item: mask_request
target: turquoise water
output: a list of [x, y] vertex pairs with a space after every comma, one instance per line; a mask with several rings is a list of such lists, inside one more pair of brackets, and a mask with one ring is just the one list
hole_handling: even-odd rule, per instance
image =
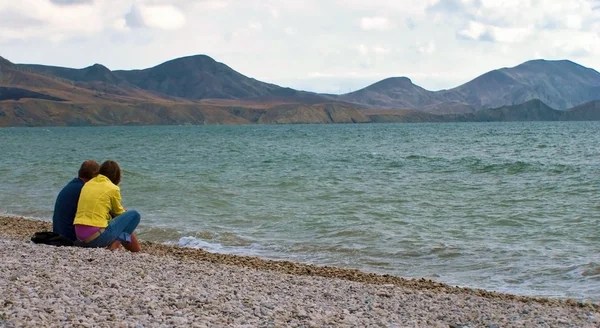
[[600, 290], [600, 193], [600, 146], [599, 122], [517, 123], [211, 126], [44, 128], [0, 128], [0, 212], [34, 217], [50, 220], [56, 194], [75, 174], [81, 162], [89, 158], [101, 161], [111, 158], [119, 162], [124, 172], [121, 186], [124, 205], [142, 212], [141, 238], [222, 252], [345, 267], [409, 277], [426, 277], [449, 284], [531, 295], [599, 300]]

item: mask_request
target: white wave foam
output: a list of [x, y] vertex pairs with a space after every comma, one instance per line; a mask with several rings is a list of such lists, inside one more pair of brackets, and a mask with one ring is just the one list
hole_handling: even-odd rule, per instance
[[27, 215], [19, 214], [3, 210], [0, 209], [0, 216], [9, 217], [20, 217], [28, 219], [43, 221], [52, 221], [52, 218], [44, 217], [40, 217]]
[[185, 247], [202, 249], [209, 252], [225, 254], [231, 254], [253, 256], [267, 256], [270, 254], [265, 250], [258, 244], [253, 243], [246, 247], [232, 246], [225, 246], [219, 243], [213, 243], [189, 236], [179, 238], [178, 246]]

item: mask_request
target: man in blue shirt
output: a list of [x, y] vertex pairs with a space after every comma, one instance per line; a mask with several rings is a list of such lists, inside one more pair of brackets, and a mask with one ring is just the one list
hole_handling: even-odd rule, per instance
[[73, 241], [77, 240], [73, 224], [77, 209], [77, 206], [82, 188], [86, 182], [96, 176], [99, 169], [99, 164], [92, 160], [83, 161], [78, 173], [78, 177], [69, 182], [60, 192], [57, 197], [55, 204], [53, 218], [53, 232], [57, 233]]

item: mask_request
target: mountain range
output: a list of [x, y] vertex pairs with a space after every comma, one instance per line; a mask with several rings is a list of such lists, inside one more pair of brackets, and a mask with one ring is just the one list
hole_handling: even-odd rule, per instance
[[511, 68], [502, 68], [485, 73], [464, 84], [448, 90], [430, 91], [416, 85], [407, 77], [388, 78], [356, 91], [341, 95], [321, 94], [288, 88], [250, 78], [205, 55], [198, 55], [171, 60], [151, 68], [139, 70], [111, 70], [99, 63], [80, 69], [29, 64], [15, 64], [0, 56], [0, 126], [152, 124], [247, 124], [397, 122], [492, 121], [521, 120], [600, 120], [600, 72], [567, 60], [532, 60]]

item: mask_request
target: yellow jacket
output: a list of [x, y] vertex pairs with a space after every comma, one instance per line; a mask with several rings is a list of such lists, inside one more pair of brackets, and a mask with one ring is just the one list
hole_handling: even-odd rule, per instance
[[77, 208], [74, 224], [79, 224], [103, 228], [107, 227], [109, 221], [113, 218], [125, 212], [125, 210], [121, 204], [121, 199], [120, 188], [112, 183], [106, 176], [100, 174], [87, 182], [82, 188]]

